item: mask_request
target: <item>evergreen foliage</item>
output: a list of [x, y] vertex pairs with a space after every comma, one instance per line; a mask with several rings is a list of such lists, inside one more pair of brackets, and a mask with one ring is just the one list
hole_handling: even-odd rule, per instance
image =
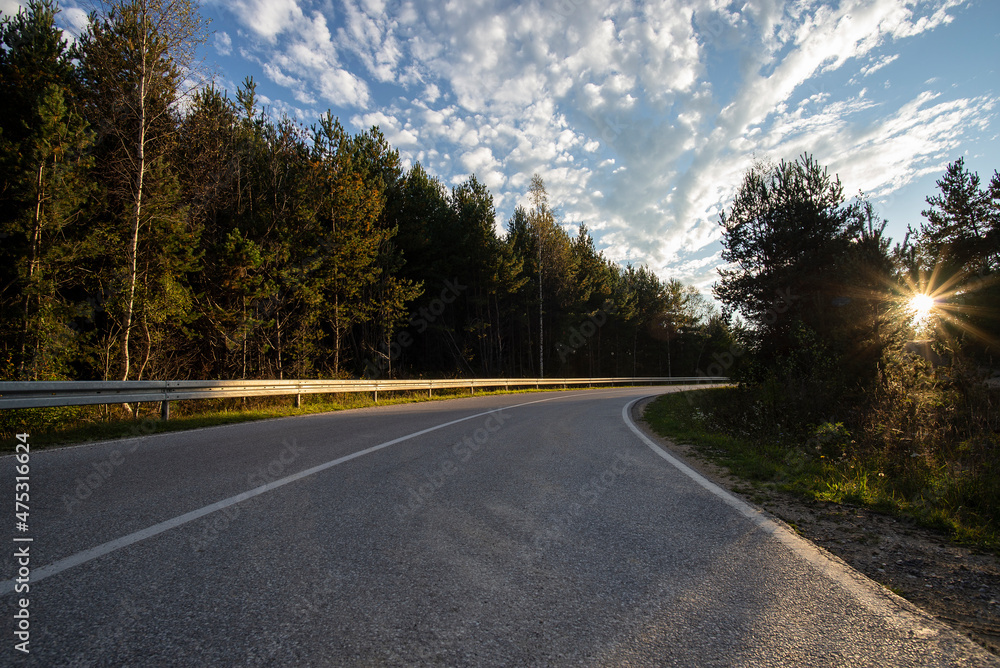
[[0, 54], [0, 167], [1, 171], [0, 376], [6, 379], [128, 379], [464, 376], [694, 375], [731, 344], [728, 327], [692, 289], [661, 279], [644, 267], [621, 267], [602, 256], [585, 226], [571, 234], [561, 222], [539, 176], [532, 178], [530, 212], [519, 208], [501, 231], [490, 191], [475, 175], [450, 189], [417, 164], [406, 169], [378, 127], [353, 134], [328, 112], [309, 128], [262, 110], [253, 79], [245, 79], [233, 97], [213, 86], [188, 92], [181, 88], [206, 27], [191, 0], [111, 0], [90, 16], [90, 26], [71, 50], [54, 24], [58, 8], [49, 0], [33, 0], [21, 13], [3, 18]]

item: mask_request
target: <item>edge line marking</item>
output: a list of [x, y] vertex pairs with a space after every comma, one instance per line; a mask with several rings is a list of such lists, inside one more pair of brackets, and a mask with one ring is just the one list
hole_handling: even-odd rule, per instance
[[941, 631], [927, 613], [868, 578], [835, 556], [769, 518], [764, 512], [750, 505], [705, 477], [663, 449], [638, 428], [631, 418], [632, 406], [649, 396], [631, 400], [622, 408], [622, 419], [632, 432], [655, 453], [693, 481], [748, 519], [761, 530], [772, 537], [795, 555], [809, 564], [827, 578], [841, 586], [871, 612], [895, 628], [913, 631], [917, 637], [926, 638], [938, 636]]

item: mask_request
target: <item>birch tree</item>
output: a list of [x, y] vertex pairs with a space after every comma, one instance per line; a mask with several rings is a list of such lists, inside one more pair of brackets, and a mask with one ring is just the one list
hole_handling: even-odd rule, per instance
[[135, 326], [137, 291], [141, 293], [139, 258], [140, 239], [151, 215], [149, 198], [156, 184], [150, 182], [154, 174], [164, 175], [163, 162], [176, 126], [172, 111], [182, 92], [181, 87], [194, 61], [196, 48], [203, 38], [204, 22], [192, 0], [117, 0], [106, 4], [102, 14], [92, 14], [89, 28], [81, 38], [82, 68], [90, 98], [92, 122], [97, 125], [99, 141], [103, 144], [104, 172], [110, 189], [121, 206], [123, 232], [120, 236], [124, 258], [118, 295], [120, 312], [118, 340], [121, 380], [129, 380], [131, 365], [130, 339]]

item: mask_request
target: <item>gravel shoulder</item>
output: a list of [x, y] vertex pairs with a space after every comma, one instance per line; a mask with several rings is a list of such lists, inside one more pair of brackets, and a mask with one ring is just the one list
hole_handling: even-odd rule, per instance
[[840, 558], [867, 577], [882, 584], [996, 654], [1000, 656], [1000, 556], [954, 544], [946, 535], [919, 526], [905, 519], [894, 518], [855, 506], [811, 501], [791, 494], [763, 488], [752, 488], [748, 482], [731, 475], [726, 468], [712, 462], [690, 445], [678, 444], [654, 433], [643, 419], [644, 408], [652, 398], [636, 403], [632, 416], [651, 437], [702, 475], [747, 501], [761, 507], [789, 525], [802, 536]]

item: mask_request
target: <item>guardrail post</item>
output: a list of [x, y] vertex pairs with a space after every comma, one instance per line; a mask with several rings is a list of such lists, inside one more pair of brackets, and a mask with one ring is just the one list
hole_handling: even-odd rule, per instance
[[164, 399], [161, 403], [161, 420], [165, 421], [169, 419], [170, 409], [170, 402]]
[[374, 403], [378, 403], [378, 391], [376, 388], [374, 391]]
[[301, 408], [301, 394], [296, 394], [294, 400], [294, 408], [298, 409]]

